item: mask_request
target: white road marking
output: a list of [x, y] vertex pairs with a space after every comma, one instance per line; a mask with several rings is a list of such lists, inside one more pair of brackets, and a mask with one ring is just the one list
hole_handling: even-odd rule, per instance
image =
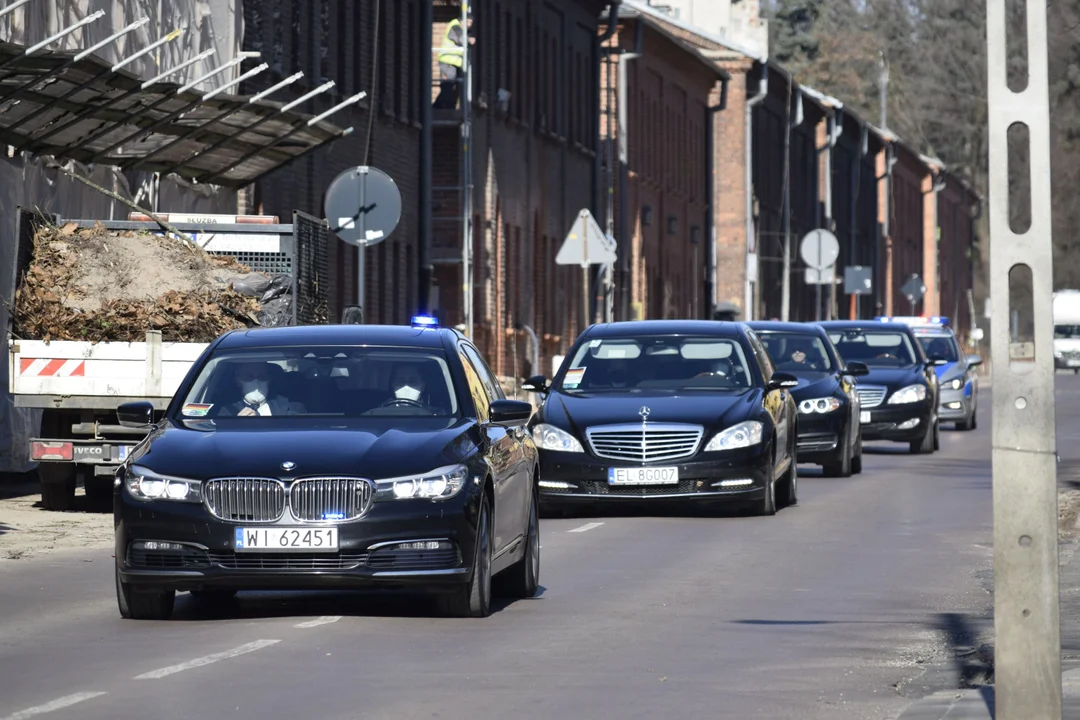
[[574, 529], [567, 531], [577, 533], [581, 532], [585, 532], [595, 528], [599, 527], [605, 523], [599, 522], [593, 522]]
[[5, 720], [23, 720], [34, 716], [59, 710], [96, 697], [107, 694], [103, 691], [77, 693], [57, 699], [45, 704], [29, 708], [15, 713], [3, 719]]
[[158, 679], [180, 672], [252, 652], [280, 642], [280, 640], [274, 639], [272, 640], [260, 640], [226, 651], [202, 657], [183, 663], [163, 668], [138, 675], [133, 679]]
[[310, 621], [301, 622], [301, 623], [295, 625], [296, 628], [310, 628], [339, 621], [342, 616], [322, 616], [318, 618]]

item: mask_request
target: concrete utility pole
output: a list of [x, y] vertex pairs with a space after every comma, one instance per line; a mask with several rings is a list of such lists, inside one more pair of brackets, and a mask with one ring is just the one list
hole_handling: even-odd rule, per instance
[[883, 130], [887, 129], [887, 106], [889, 75], [889, 70], [888, 63], [885, 57], [884, 51], [880, 51], [880, 66], [881, 70], [880, 75], [879, 89], [880, 103], [880, 126]]
[[[987, 0], [989, 154], [990, 290], [992, 299], [991, 355], [995, 386], [993, 401], [993, 462], [996, 719], [1001, 720], [1059, 720], [1062, 716], [1061, 653], [1059, 619], [1058, 534], [1054, 376], [1052, 348], [1052, 245], [1046, 0], [1026, 0], [1028, 82], [1024, 91], [1014, 94], [1007, 85], [1006, 0]], [[1009, 215], [1008, 133], [1013, 124], [1025, 125], [1029, 132], [1031, 227], [1021, 235], [1011, 229]], [[1010, 317], [1015, 313], [1018, 321], [1010, 334]]]

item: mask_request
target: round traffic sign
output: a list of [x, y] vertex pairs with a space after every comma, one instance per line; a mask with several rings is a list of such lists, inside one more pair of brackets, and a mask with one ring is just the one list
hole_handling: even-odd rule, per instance
[[808, 233], [802, 240], [800, 244], [800, 256], [809, 267], [819, 270], [832, 266], [839, 257], [839, 242], [833, 233], [823, 229], [816, 229]]
[[367, 166], [357, 166], [344, 171], [336, 177], [327, 190], [324, 206], [329, 229], [344, 242], [361, 247], [372, 246], [382, 241], [393, 232], [400, 220], [402, 205], [400, 192], [390, 175], [376, 168]]

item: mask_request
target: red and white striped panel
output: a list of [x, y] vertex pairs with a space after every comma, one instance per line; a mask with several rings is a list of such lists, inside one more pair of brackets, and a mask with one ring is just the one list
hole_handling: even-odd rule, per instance
[[32, 377], [85, 377], [85, 361], [76, 359], [41, 359], [21, 358], [20, 375]]

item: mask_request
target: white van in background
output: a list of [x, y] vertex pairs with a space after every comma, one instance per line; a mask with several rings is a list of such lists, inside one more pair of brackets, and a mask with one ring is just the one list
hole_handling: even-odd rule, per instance
[[1053, 307], [1054, 337], [1053, 344], [1055, 369], [1070, 369], [1080, 375], [1080, 290], [1070, 289], [1053, 293]]

